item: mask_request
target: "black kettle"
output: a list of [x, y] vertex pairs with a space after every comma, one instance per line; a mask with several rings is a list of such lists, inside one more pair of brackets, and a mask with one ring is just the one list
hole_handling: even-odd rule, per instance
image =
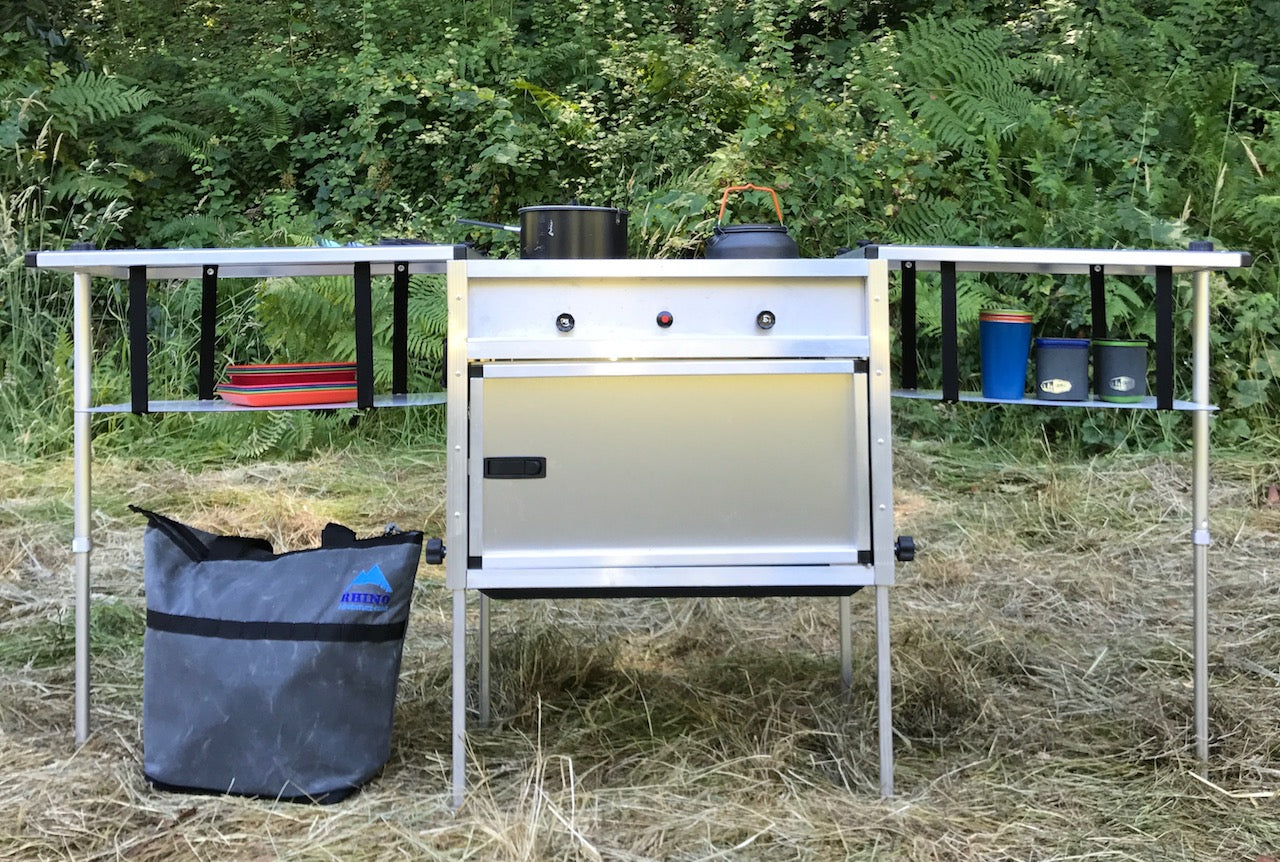
[[[799, 258], [798, 246], [785, 227], [779, 202], [776, 193], [772, 188], [748, 184], [727, 187], [722, 198], [719, 216], [712, 235], [705, 243], [705, 257], [709, 259], [781, 258]], [[779, 220], [778, 224], [750, 224], [722, 225], [729, 193], [735, 191], [752, 191], [768, 191], [773, 198]]]

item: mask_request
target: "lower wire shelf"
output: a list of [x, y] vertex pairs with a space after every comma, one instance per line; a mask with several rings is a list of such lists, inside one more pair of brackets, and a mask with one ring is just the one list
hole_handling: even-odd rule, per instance
[[[357, 408], [358, 404], [355, 400], [341, 402], [262, 407], [236, 405], [219, 398], [204, 400], [153, 400], [148, 402], [147, 412], [155, 413], [172, 412], [238, 412], [272, 410], [303, 410]], [[443, 392], [426, 393], [375, 395], [373, 407], [408, 407], [444, 404], [448, 395]], [[99, 405], [88, 409], [88, 413], [130, 413], [133, 408], [131, 403]]]
[[[1085, 400], [1071, 401], [1040, 399], [1033, 397], [1010, 399], [988, 398], [976, 392], [961, 392], [958, 397], [961, 402], [972, 403], [1022, 405], [1026, 406], [1153, 410], [1157, 409], [1157, 399], [1153, 396], [1148, 396], [1137, 402], [1110, 402], [1092, 398]], [[909, 399], [943, 401], [941, 390], [926, 390], [894, 389], [891, 393], [893, 397]], [[1220, 409], [1215, 405], [1174, 399], [1172, 409], [1176, 411], [1191, 412], [1203, 411], [1214, 412]]]

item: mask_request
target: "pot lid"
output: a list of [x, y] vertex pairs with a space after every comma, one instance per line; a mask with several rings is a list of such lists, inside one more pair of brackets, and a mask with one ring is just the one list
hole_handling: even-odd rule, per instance
[[599, 212], [621, 214], [627, 214], [626, 210], [610, 207], [600, 207], [571, 204], [563, 205], [541, 205], [522, 207], [518, 209], [518, 213], [522, 215], [527, 212]]
[[1090, 347], [1090, 340], [1083, 338], [1055, 337], [1039, 337], [1034, 340], [1035, 346], [1040, 347], [1077, 348], [1081, 349]]

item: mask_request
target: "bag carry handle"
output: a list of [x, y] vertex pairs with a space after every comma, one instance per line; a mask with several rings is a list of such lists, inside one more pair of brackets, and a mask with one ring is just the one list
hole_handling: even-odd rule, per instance
[[201, 562], [209, 558], [209, 550], [200, 539], [187, 526], [166, 517], [129, 503], [127, 508], [136, 513], [143, 515], [147, 520], [149, 525], [163, 533], [193, 562]]
[[149, 526], [161, 532], [193, 562], [197, 563], [218, 560], [233, 560], [256, 559], [262, 555], [275, 556], [271, 543], [266, 539], [251, 537], [214, 535], [207, 539], [201, 537], [193, 528], [160, 514], [129, 504], [128, 509], [147, 518]]
[[779, 224], [784, 223], [779, 201], [776, 192], [771, 187], [764, 187], [749, 183], [742, 185], [736, 185], [726, 188], [723, 194], [717, 224], [718, 226], [723, 220], [728, 198], [730, 192], [737, 191], [765, 191], [769, 192], [773, 199], [778, 218]]

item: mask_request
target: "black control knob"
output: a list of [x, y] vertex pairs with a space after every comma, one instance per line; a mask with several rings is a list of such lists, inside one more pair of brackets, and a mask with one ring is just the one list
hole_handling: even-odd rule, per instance
[[570, 314], [566, 312], [558, 315], [556, 319], [556, 326], [559, 331], [566, 332], [573, 330], [575, 323], [574, 317]]
[[758, 328], [764, 330], [768, 330], [772, 328], [776, 322], [776, 318], [773, 312], [767, 310], [763, 310], [758, 313], [756, 320]]
[[665, 310], [658, 313], [656, 320], [657, 325], [662, 328], [669, 328], [673, 323], [674, 318], [671, 312]]
[[426, 541], [425, 550], [425, 560], [428, 565], [439, 565], [443, 563], [446, 555], [446, 549], [442, 539], [438, 538], [430, 538]]
[[913, 537], [909, 536], [899, 536], [895, 543], [895, 558], [901, 562], [908, 562], [914, 560], [916, 550]]

